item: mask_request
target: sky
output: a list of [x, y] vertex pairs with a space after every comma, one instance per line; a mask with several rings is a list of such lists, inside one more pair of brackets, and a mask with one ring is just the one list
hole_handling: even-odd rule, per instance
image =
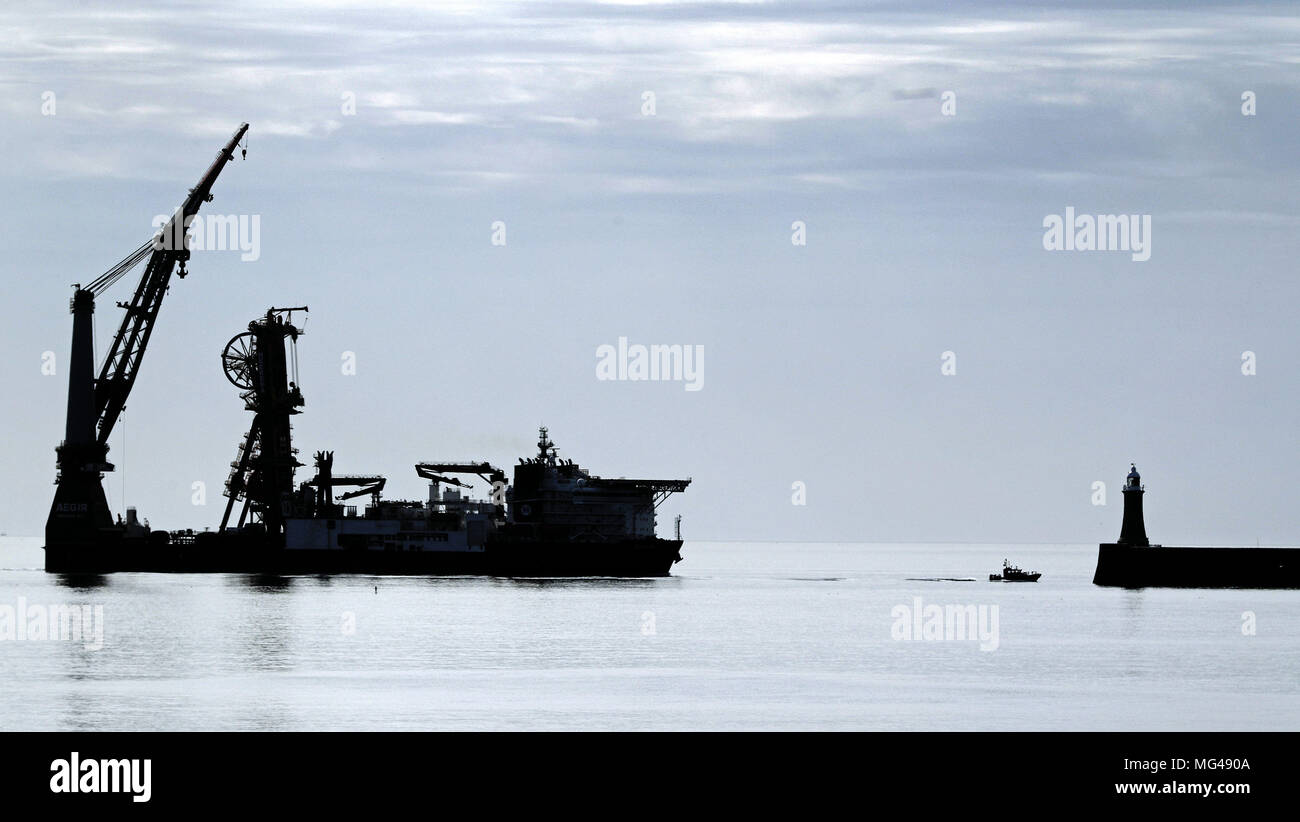
[[[548, 425], [561, 454], [602, 475], [693, 479], [660, 509], [661, 535], [680, 513], [686, 540], [1099, 543], [1119, 535], [1122, 481], [1132, 460], [1143, 471], [1148, 536], [1165, 544], [1300, 544], [1297, 450], [1297, 125], [1300, 120], [1300, 19], [1292, 4], [555, 2], [363, 3], [330, 0], [276, 4], [26, 3], [0, 7], [0, 245], [3, 461], [0, 532], [39, 536], [48, 512], [66, 400], [71, 284], [91, 281], [148, 239], [154, 217], [172, 211], [241, 121], [250, 123], [246, 157], [226, 167], [201, 215], [239, 215], [259, 225], [257, 251], [196, 250], [187, 279], [174, 280], [112, 447], [105, 486], [114, 511], [133, 504], [156, 528], [216, 527], [229, 464], [250, 420], [218, 361], [225, 343], [270, 306], [310, 306], [297, 354], [306, 406], [294, 426], [301, 459], [330, 448], [338, 473], [385, 473], [390, 497], [422, 498], [414, 462], [470, 458], [507, 466], [533, 453], [537, 425]], [[1066, 212], [1150, 218], [1149, 260], [1122, 250], [1048, 250], [1044, 220]], [[696, 391], [683, 380], [598, 380], [598, 350], [620, 340], [703, 351]], [[104, 355], [140, 269], [98, 301], [97, 354]]]

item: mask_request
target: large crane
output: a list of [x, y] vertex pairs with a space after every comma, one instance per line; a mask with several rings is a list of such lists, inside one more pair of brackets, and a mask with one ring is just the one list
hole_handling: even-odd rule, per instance
[[[71, 303], [73, 327], [65, 440], [57, 447], [58, 472], [56, 493], [46, 528], [47, 569], [65, 559], [74, 564], [76, 552], [93, 550], [98, 545], [122, 534], [113, 524], [101, 483], [103, 473], [115, 467], [107, 461], [108, 442], [134, 383], [173, 272], [183, 279], [189, 252], [184, 241], [185, 231], [203, 204], [212, 200], [211, 189], [248, 130], [248, 123], [242, 123], [162, 230], [121, 262], [84, 287], [76, 283]], [[141, 262], [148, 261], [131, 301], [117, 304], [126, 311], [97, 378], [94, 374], [93, 319], [95, 300]]]

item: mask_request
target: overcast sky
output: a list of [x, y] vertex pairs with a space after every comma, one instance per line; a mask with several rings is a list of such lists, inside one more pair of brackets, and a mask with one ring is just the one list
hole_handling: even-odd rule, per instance
[[[385, 472], [393, 496], [422, 497], [415, 461], [478, 458], [505, 465], [532, 453], [537, 424], [547, 424], [563, 455], [608, 476], [693, 477], [691, 489], [662, 508], [661, 533], [680, 512], [687, 539], [1097, 542], [1119, 535], [1122, 480], [1132, 459], [1144, 473], [1149, 537], [1168, 544], [1300, 544], [1296, 269], [1300, 23], [1292, 5], [1086, 4], [770, 3], [388, 3], [172, 4], [31, 3], [0, 8], [0, 218], [5, 454], [0, 483], [0, 532], [40, 535], [48, 510], [66, 399], [70, 284], [92, 280], [148, 238], [152, 218], [175, 207], [240, 121], [250, 122], [248, 159], [227, 167], [204, 214], [257, 216], [261, 228], [256, 262], [235, 251], [196, 252], [189, 277], [172, 285], [110, 457], [123, 469], [106, 480], [113, 510], [134, 504], [155, 526], [200, 528], [220, 521], [222, 484], [250, 418], [219, 369], [222, 346], [268, 306], [310, 305], [298, 352], [306, 407], [295, 428], [302, 459], [330, 447], [339, 473]], [[1043, 219], [1066, 212], [1151, 216], [1151, 259], [1136, 263], [1126, 251], [1045, 251]], [[619, 341], [704, 346], [702, 385], [597, 380], [597, 348]], [[138, 272], [98, 302], [97, 351], [103, 355]], [[806, 483], [806, 506], [792, 505], [792, 483]], [[192, 505], [193, 482], [206, 483], [206, 506]], [[1094, 505], [1094, 481], [1107, 483], [1106, 506]], [[806, 225], [806, 246], [792, 244], [794, 222]], [[492, 244], [494, 222], [505, 223], [505, 246]], [[954, 353], [956, 374], [942, 374], [944, 351]]]

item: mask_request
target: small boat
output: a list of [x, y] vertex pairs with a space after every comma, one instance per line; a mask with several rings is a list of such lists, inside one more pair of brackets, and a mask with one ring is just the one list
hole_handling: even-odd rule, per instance
[[1041, 577], [1041, 573], [1034, 571], [1027, 572], [1016, 566], [1010, 564], [1008, 560], [1004, 559], [1003, 570], [1001, 574], [993, 574], [989, 575], [989, 581], [1026, 582], [1036, 582]]

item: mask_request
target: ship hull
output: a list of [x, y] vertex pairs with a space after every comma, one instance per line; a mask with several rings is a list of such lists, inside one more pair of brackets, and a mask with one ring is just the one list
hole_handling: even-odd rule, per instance
[[1135, 588], [1150, 587], [1222, 588], [1264, 588], [1287, 589], [1300, 588], [1300, 548], [1199, 547], [1143, 546], [1109, 543], [1100, 545], [1093, 583], [1100, 586]]
[[433, 575], [480, 575], [522, 577], [667, 577], [683, 543], [677, 540], [645, 539], [592, 543], [517, 541], [490, 544], [481, 551], [391, 551], [275, 548], [236, 538], [215, 537], [184, 546], [126, 539], [95, 545], [47, 545], [45, 569], [49, 573], [98, 574], [121, 572], [186, 573], [244, 573], [302, 575], [375, 574]]
[[576, 576], [655, 577], [669, 576], [672, 566], [678, 559], [682, 541], [653, 538], [595, 543], [528, 541], [493, 543], [488, 548], [489, 573], [500, 576]]

